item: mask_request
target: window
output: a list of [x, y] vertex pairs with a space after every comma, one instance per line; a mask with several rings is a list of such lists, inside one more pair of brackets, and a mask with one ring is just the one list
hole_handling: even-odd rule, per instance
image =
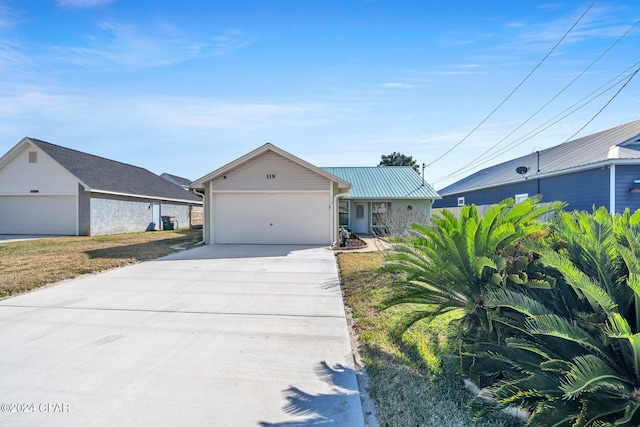
[[37, 152], [35, 151], [29, 151], [28, 154], [28, 162], [31, 163], [37, 163]]
[[516, 194], [515, 197], [515, 203], [520, 203], [524, 201], [529, 197], [528, 194], [529, 193], [522, 193], [520, 194]]
[[365, 208], [364, 205], [356, 205], [356, 219], [360, 220], [364, 219], [364, 212]]
[[349, 201], [341, 201], [343, 200], [339, 201], [339, 225], [343, 227], [348, 227], [349, 223]]
[[465, 197], [458, 197], [457, 204], [459, 206], [464, 206], [465, 204]]
[[383, 223], [383, 217], [387, 212], [387, 202], [373, 202], [372, 205], [372, 225], [377, 225]]

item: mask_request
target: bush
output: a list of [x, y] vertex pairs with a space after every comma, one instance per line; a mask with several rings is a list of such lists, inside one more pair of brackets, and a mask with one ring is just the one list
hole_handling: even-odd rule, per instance
[[392, 296], [387, 305], [414, 303], [423, 308], [406, 318], [406, 324], [452, 312], [461, 313], [455, 326], [459, 366], [464, 375], [483, 388], [470, 405], [478, 417], [515, 406], [530, 412], [527, 426], [568, 425], [577, 426], [640, 425], [640, 253], [640, 212], [612, 216], [604, 209], [572, 213], [560, 212], [551, 226], [536, 222], [544, 211], [560, 210], [559, 204], [541, 206], [535, 200], [522, 204], [507, 200], [491, 208], [480, 219], [472, 207], [464, 208], [459, 219], [447, 213], [434, 221], [434, 228], [411, 226], [416, 235], [400, 242], [385, 268], [402, 273], [392, 287]]

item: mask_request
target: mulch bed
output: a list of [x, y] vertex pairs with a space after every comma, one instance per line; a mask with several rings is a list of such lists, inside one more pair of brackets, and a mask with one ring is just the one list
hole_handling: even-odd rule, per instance
[[336, 250], [340, 250], [342, 251], [346, 250], [350, 250], [361, 249], [367, 247], [367, 243], [356, 235], [352, 234], [348, 240], [347, 241], [347, 246], [341, 246], [337, 245], [332, 249]]

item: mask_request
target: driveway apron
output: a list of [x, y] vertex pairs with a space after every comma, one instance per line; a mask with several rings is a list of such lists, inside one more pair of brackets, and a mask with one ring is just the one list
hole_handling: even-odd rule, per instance
[[0, 425], [92, 426], [96, 425], [211, 426], [301, 426], [324, 425], [360, 426], [364, 423], [334, 254], [326, 248], [295, 246], [213, 245], [79, 279], [0, 301]]

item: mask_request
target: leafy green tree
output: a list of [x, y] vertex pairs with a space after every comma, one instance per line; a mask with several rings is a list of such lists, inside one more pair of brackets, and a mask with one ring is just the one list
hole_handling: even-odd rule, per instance
[[419, 166], [412, 156], [408, 156], [398, 152], [394, 152], [388, 155], [381, 155], [381, 159], [378, 166], [410, 166], [417, 172], [419, 172]]

